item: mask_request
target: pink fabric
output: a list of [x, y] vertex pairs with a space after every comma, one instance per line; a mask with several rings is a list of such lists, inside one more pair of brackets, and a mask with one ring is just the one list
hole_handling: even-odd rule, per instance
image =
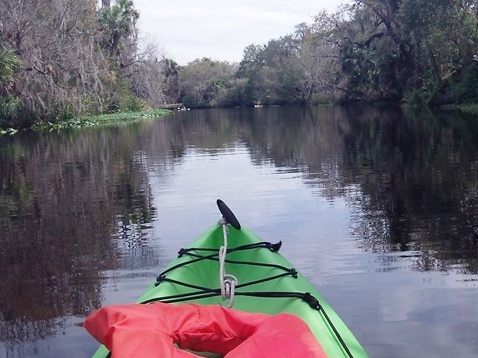
[[303, 358], [326, 357], [325, 353], [308, 327], [299, 317], [284, 313], [273, 316], [257, 313], [248, 313], [219, 306], [206, 306], [191, 304], [177, 305], [162, 303], [143, 305], [137, 304], [109, 306], [99, 309], [86, 319], [84, 326], [96, 340], [105, 345], [112, 353], [112, 358], [149, 357], [170, 357], [179, 358], [196, 356], [181, 349], [188, 349], [198, 352], [208, 352], [220, 354], [228, 358], [259, 357], [299, 357]]

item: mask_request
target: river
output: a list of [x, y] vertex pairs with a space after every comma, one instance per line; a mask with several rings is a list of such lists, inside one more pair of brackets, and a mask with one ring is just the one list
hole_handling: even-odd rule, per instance
[[0, 138], [0, 357], [89, 357], [98, 346], [82, 327], [83, 318], [101, 305], [133, 302], [178, 251], [220, 218], [214, 201], [221, 197], [242, 223], [267, 241], [284, 241], [281, 251], [329, 301], [372, 357], [478, 357], [478, 120], [449, 113], [409, 115], [394, 107], [299, 107], [180, 111], [165, 117], [117, 125], [38, 134], [29, 132]]

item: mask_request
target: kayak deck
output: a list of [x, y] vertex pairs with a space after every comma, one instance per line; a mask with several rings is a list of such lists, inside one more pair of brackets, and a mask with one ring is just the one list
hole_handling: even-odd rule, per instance
[[[280, 244], [265, 243], [256, 235], [245, 227], [239, 230], [229, 227], [228, 239], [229, 243], [225, 264], [227, 274], [234, 275], [238, 281], [233, 300], [233, 308], [247, 312], [258, 312], [273, 315], [284, 312], [298, 316], [306, 323], [329, 357], [364, 357], [368, 356], [352, 333], [328, 303], [304, 277], [278, 252]], [[183, 302], [210, 305], [220, 304], [226, 306], [228, 302], [222, 300], [219, 285], [219, 273], [220, 265], [218, 257], [219, 248], [224, 244], [223, 229], [218, 223], [202, 234], [186, 248], [179, 251], [179, 257], [172, 261], [139, 298], [136, 303], [149, 303], [157, 301], [175, 303]], [[94, 357], [104, 357], [107, 350], [103, 346]]]

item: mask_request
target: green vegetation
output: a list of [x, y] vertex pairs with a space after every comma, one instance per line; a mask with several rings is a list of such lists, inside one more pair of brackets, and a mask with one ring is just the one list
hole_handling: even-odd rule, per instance
[[478, 104], [470, 104], [468, 105], [458, 105], [458, 109], [463, 112], [475, 115], [478, 115]]
[[15, 2], [10, 0], [0, 0], [0, 128], [61, 128], [95, 122], [84, 117], [121, 112], [141, 111], [145, 108], [156, 108], [176, 97], [167, 97], [167, 66], [171, 66], [171, 61], [165, 60], [153, 44], [139, 44], [136, 22], [139, 17], [132, 0], [102, 1], [99, 8], [96, 1], [86, 0], [69, 1], [65, 0]]
[[240, 63], [229, 63], [205, 58], [180, 66], [160, 53], [154, 45], [140, 42], [137, 24], [140, 15], [131, 0], [101, 0], [101, 6], [90, 0], [54, 0], [47, 2], [16, 2], [12, 0], [0, 0], [0, 128], [35, 128], [68, 126], [80, 117], [121, 112], [141, 111], [145, 108], [160, 108], [172, 103], [180, 103], [189, 108], [252, 106], [258, 103], [265, 105], [300, 104], [304, 105], [352, 102], [395, 102], [412, 107], [478, 104], [478, 15], [476, 1], [420, 0], [350, 0], [335, 13], [319, 12], [309, 24], [297, 24], [295, 32], [261, 45], [251, 44], [245, 48]]
[[293, 34], [271, 40], [265, 45], [251, 45], [245, 48], [243, 58], [239, 65], [216, 62], [207, 59], [197, 60], [178, 70], [181, 96], [198, 107], [217, 106], [251, 106], [256, 103], [268, 105], [279, 104], [319, 104], [353, 102], [387, 102], [400, 103], [410, 107], [434, 107], [446, 104], [465, 104], [478, 103], [478, 15], [475, 1], [421, 0], [354, 0], [345, 5], [336, 13], [323, 12], [316, 15], [311, 24], [298, 24]]
[[442, 108], [446, 110], [459, 111], [463, 113], [469, 114], [473, 115], [478, 116], [478, 104], [476, 103], [474, 104], [467, 104], [457, 105], [459, 104], [451, 105], [446, 105], [442, 107]]
[[32, 125], [32, 129], [37, 131], [48, 130], [57, 130], [71, 128], [83, 127], [101, 124], [101, 125], [110, 124], [114, 124], [125, 121], [138, 120], [138, 119], [158, 117], [168, 114], [171, 111], [164, 109], [158, 109], [147, 111], [122, 112], [89, 116], [83, 116], [71, 119], [53, 123], [51, 122], [36, 124]]

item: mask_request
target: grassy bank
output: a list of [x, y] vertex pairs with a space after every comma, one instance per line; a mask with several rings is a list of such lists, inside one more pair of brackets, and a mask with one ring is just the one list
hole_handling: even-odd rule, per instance
[[446, 110], [460, 111], [460, 112], [473, 115], [478, 116], [478, 104], [463, 104], [459, 105], [448, 105], [441, 107]]
[[[92, 116], [82, 116], [74, 118], [53, 123], [49, 122], [36, 123], [28, 129], [35, 131], [48, 131], [82, 127], [98, 125], [105, 125], [130, 121], [163, 116], [172, 112], [165, 108], [138, 112], [122, 112]], [[0, 135], [12, 135], [17, 133], [19, 129], [10, 128], [0, 129]]]
[[153, 110], [136, 112], [122, 112], [92, 116], [82, 116], [63, 121], [56, 123], [42, 123], [33, 125], [31, 129], [37, 131], [50, 130], [56, 130], [89, 126], [111, 124], [135, 120], [139, 120], [145, 118], [159, 117], [171, 113], [171, 111], [166, 109], [157, 109]]

